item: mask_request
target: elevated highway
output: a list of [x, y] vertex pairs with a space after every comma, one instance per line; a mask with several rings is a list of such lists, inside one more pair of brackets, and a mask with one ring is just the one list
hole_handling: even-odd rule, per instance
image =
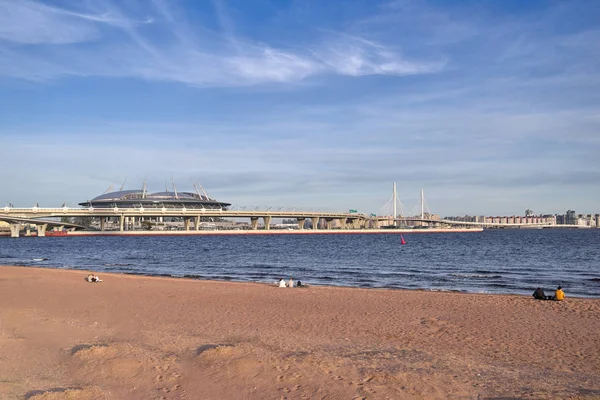
[[12, 237], [18, 237], [20, 230], [25, 229], [25, 236], [31, 236], [31, 225], [35, 226], [38, 236], [45, 236], [45, 233], [48, 227], [58, 227], [71, 230], [80, 229], [86, 229], [86, 227], [81, 225], [70, 223], [54, 220], [39, 219], [18, 217], [14, 216], [10, 217], [6, 217], [2, 216], [0, 220], [9, 223]]
[[[38, 236], [44, 236], [47, 226], [58, 226], [69, 229], [81, 229], [85, 227], [76, 224], [61, 222], [61, 219], [76, 217], [97, 218], [100, 222], [100, 230], [104, 231], [108, 220], [118, 221], [119, 231], [130, 230], [137, 222], [150, 219], [161, 219], [165, 217], [182, 218], [185, 230], [200, 230], [200, 223], [203, 218], [245, 218], [250, 220], [251, 228], [256, 231], [259, 227], [259, 221], [262, 220], [265, 230], [269, 230], [272, 219], [276, 218], [297, 220], [299, 230], [304, 229], [305, 221], [310, 218], [313, 229], [318, 229], [320, 220], [326, 220], [326, 229], [330, 230], [336, 227], [340, 229], [359, 229], [372, 228], [377, 229], [395, 220], [388, 216], [377, 216], [354, 213], [339, 213], [303, 211], [226, 210], [222, 209], [196, 208], [149, 207], [123, 208], [116, 207], [110, 208], [72, 208], [68, 207], [54, 208], [45, 208], [39, 207], [23, 208], [5, 207], [0, 209], [0, 221], [8, 222], [11, 227], [11, 236], [18, 237], [19, 231], [32, 225], [37, 226]], [[557, 225], [539, 222], [521, 223], [477, 222], [458, 221], [446, 219], [434, 219], [415, 217], [395, 218], [396, 226], [405, 223], [422, 223], [432, 227], [516, 228], [531, 227], [575, 227], [571, 225]]]
[[299, 229], [303, 229], [306, 220], [310, 219], [314, 228], [319, 226], [320, 219], [326, 220], [327, 229], [332, 229], [335, 221], [343, 229], [359, 229], [364, 228], [366, 223], [373, 219], [363, 214], [353, 213], [336, 213], [301, 211], [269, 211], [247, 210], [231, 210], [200, 208], [184, 208], [158, 207], [146, 208], [142, 207], [132, 208], [121, 208], [117, 207], [111, 208], [71, 208], [67, 207], [57, 208], [44, 208], [40, 207], [22, 208], [5, 207], [0, 209], [0, 220], [16, 225], [18, 219], [36, 221], [46, 223], [48, 218], [58, 218], [85, 217], [100, 218], [100, 229], [104, 230], [106, 219], [115, 217], [119, 222], [119, 230], [123, 231], [130, 225], [141, 219], [170, 217], [183, 218], [185, 230], [199, 230], [201, 218], [213, 217], [222, 218], [246, 218], [250, 219], [252, 229], [258, 229], [258, 222], [262, 218], [265, 230], [269, 230], [272, 218], [289, 218], [297, 220]]

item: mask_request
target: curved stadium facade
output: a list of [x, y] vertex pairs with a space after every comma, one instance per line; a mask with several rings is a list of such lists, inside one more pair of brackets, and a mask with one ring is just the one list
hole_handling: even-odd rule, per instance
[[231, 204], [218, 201], [207, 196], [198, 193], [184, 192], [171, 192], [167, 191], [152, 193], [148, 193], [144, 190], [122, 190], [103, 194], [85, 202], [79, 203], [80, 206], [98, 208], [112, 208], [116, 207], [121, 208], [175, 208], [202, 209], [219, 209], [226, 210]]

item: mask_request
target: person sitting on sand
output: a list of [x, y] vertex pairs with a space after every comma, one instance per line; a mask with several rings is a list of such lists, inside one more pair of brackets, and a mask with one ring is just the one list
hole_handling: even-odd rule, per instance
[[543, 289], [538, 287], [534, 292], [532, 295], [534, 299], [541, 300], [546, 300], [546, 296], [543, 290]]
[[557, 301], [563, 301], [565, 297], [565, 294], [561, 286], [558, 286], [553, 299]]
[[279, 281], [279, 283], [278, 287], [287, 287], [287, 285], [283, 278], [282, 277]]
[[293, 286], [294, 288], [294, 284], [292, 276], [289, 280], [288, 285], [288, 287], [292, 288]]
[[296, 284], [296, 287], [301, 288], [306, 288], [309, 286], [303, 283], [299, 280], [298, 280]]

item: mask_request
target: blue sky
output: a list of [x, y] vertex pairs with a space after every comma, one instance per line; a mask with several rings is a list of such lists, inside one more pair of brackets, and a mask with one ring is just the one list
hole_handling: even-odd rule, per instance
[[192, 190], [191, 180], [200, 182], [212, 197], [238, 205], [298, 207], [333, 211], [352, 208], [364, 212], [385, 213], [394, 180], [407, 214], [416, 211], [420, 188], [424, 188], [430, 211], [446, 215], [479, 214], [523, 214], [526, 207], [541, 213], [561, 213], [570, 207], [580, 212], [600, 212], [600, 1], [445, 0], [351, 1], [332, 0], [58, 1], [0, 0], [0, 140], [2, 151], [0, 201], [22, 206], [74, 204], [104, 192], [109, 186], [136, 188], [147, 178], [149, 189], [161, 190], [173, 174], [179, 190]]

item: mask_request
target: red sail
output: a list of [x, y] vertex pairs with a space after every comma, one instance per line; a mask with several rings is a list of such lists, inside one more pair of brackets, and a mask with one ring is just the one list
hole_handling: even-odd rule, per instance
[[406, 244], [406, 242], [401, 234], [401, 243], [402, 245]]

